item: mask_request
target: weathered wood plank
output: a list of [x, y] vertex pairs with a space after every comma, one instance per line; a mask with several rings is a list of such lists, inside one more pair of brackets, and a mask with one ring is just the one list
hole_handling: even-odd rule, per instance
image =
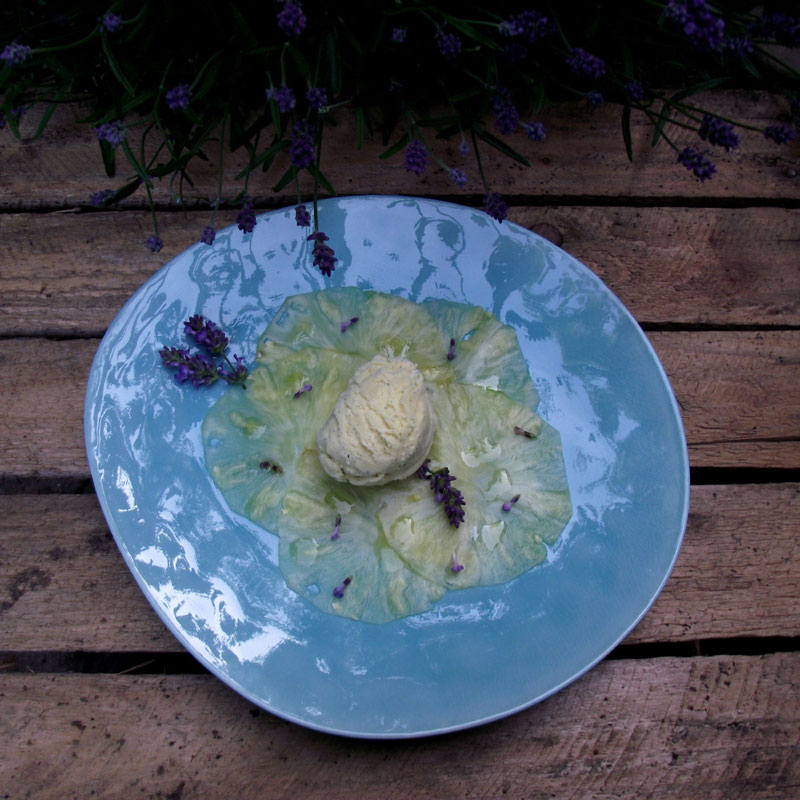
[[543, 208], [513, 207], [509, 218], [551, 239], [592, 269], [611, 289], [642, 324], [797, 325], [800, 310], [800, 215], [797, 211], [772, 208], [720, 209], [673, 208], [567, 207]]
[[681, 409], [689, 445], [691, 463], [695, 466], [722, 466], [797, 467], [800, 454], [800, 366], [800, 331], [783, 332], [723, 333], [654, 333], [649, 336], [669, 377]]
[[800, 516], [800, 484], [750, 484], [693, 486], [687, 530], [678, 560], [664, 589], [648, 613], [626, 640], [626, 644], [661, 641], [682, 641], [727, 637], [800, 636], [800, 605], [797, 600], [797, 588], [800, 584], [800, 543], [797, 536], [797, 521]]
[[[593, 207], [512, 207], [509, 218], [552, 239], [600, 275], [642, 324], [800, 325], [800, 213], [774, 208], [721, 209]], [[127, 298], [162, 264], [196, 241], [209, 216], [204, 212], [161, 214], [160, 232], [166, 243], [160, 255], [149, 252], [143, 244], [152, 231], [149, 213], [141, 211], [120, 211], [111, 213], [71, 214], [0, 214], [4, 250], [0, 294], [0, 335], [101, 335]], [[223, 224], [231, 224], [236, 214], [228, 211]]]
[[[775, 332], [663, 332], [650, 334], [681, 406], [693, 465], [723, 467], [774, 467], [795, 468], [800, 466], [800, 392], [800, 331]], [[57, 341], [19, 338], [0, 342], [0, 361], [5, 373], [4, 411], [5, 423], [0, 430], [0, 479], [20, 482], [20, 486], [35, 478], [80, 480], [88, 476], [82, 425], [84, 393], [91, 361], [97, 346], [97, 340], [75, 340]]]
[[[627, 159], [620, 130], [620, 108], [610, 106], [591, 111], [582, 103], [566, 103], [543, 111], [541, 118], [549, 133], [544, 143], [529, 143], [520, 131], [507, 140], [532, 161], [528, 169], [485, 146], [481, 150], [486, 175], [490, 176], [492, 189], [507, 195], [562, 197], [688, 198], [748, 198], [797, 199], [800, 167], [800, 145], [778, 146], [756, 131], [742, 130], [740, 148], [729, 154], [713, 154], [719, 170], [712, 180], [700, 184], [676, 162], [676, 153], [662, 141], [656, 149], [649, 147], [653, 129], [643, 114], [635, 112], [632, 117], [632, 138], [636, 159], [632, 165]], [[0, 138], [0, 171], [7, 179], [0, 206], [7, 208], [65, 207], [88, 203], [92, 191], [116, 186], [135, 173], [121, 162], [116, 182], [105, 177], [97, 143], [90, 127], [75, 124], [82, 110], [67, 106], [55, 115], [49, 130], [39, 140], [19, 142], [6, 135]], [[377, 157], [385, 146], [376, 136], [366, 140], [360, 152], [353, 146], [356, 138], [353, 114], [345, 110], [327, 132], [322, 168], [340, 194], [392, 193], [418, 195], [484, 195], [472, 156], [465, 159], [458, 153], [458, 137], [432, 145], [445, 164], [464, 168], [471, 180], [460, 193], [444, 169], [432, 165], [421, 179], [403, 169], [403, 153], [383, 162]], [[746, 92], [720, 92], [695, 98], [719, 115], [731, 117], [761, 129], [787, 113], [785, 100], [777, 95]], [[258, 202], [293, 201], [293, 187], [276, 196], [271, 190], [289, 162], [279, 157], [268, 173], [254, 172], [248, 190]], [[187, 189], [187, 203], [196, 198], [212, 199], [217, 193], [216, 164], [199, 162], [190, 172], [195, 185]], [[244, 163], [242, 153], [226, 157], [225, 196], [234, 196], [242, 187], [229, 179]], [[678, 146], [703, 145], [693, 132], [670, 126], [670, 135]], [[158, 181], [154, 194], [158, 203], [170, 201], [168, 180]], [[23, 120], [23, 130], [31, 133], [38, 121], [32, 112]], [[142, 207], [146, 200], [140, 191], [125, 203]], [[304, 176], [303, 191], [311, 191], [308, 176]]]
[[43, 339], [18, 339], [0, 342], [0, 366], [7, 377], [3, 394], [4, 425], [0, 429], [0, 476], [7, 480], [52, 479], [83, 479], [89, 475], [83, 433], [83, 408], [85, 391], [92, 359], [99, 343], [95, 340], [52, 341]]
[[67, 495], [0, 495], [0, 619], [0, 651], [117, 651], [179, 652], [184, 649], [159, 620], [131, 575], [116, 546], [94, 495]]
[[800, 779], [799, 736], [800, 657], [795, 653], [759, 657], [662, 659], [605, 662], [571, 686], [538, 705], [488, 726], [432, 739], [395, 742], [349, 740], [310, 731], [259, 711], [211, 676], [0, 675], [0, 739], [4, 756], [0, 764], [0, 786], [14, 800], [83, 797], [200, 798], [230, 796], [281, 798], [487, 798], [497, 797], [638, 800], [685, 797], [713, 800], [746, 797], [754, 800], [796, 797]]
[[[177, 652], [183, 649], [158, 619], [129, 573], [107, 529], [95, 496], [89, 495], [0, 495], [0, 649], [9, 652], [41, 651], [132, 652]], [[800, 490], [799, 484], [694, 486], [686, 537], [675, 568], [657, 602], [627, 639], [626, 644], [753, 636], [800, 636], [800, 610], [795, 591], [800, 582], [800, 543], [796, 535]]]

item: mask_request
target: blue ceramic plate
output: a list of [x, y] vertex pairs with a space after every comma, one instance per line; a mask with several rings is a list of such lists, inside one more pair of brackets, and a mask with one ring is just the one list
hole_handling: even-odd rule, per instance
[[[676, 401], [655, 353], [631, 315], [593, 273], [553, 244], [510, 222], [499, 223], [475, 209], [423, 199], [377, 196], [325, 200], [320, 204], [320, 228], [328, 234], [339, 261], [332, 278], [324, 279], [311, 263], [310, 248], [290, 209], [263, 214], [251, 235], [229, 228], [219, 233], [213, 246], [195, 245], [167, 264], [138, 290], [115, 318], [96, 353], [87, 389], [84, 427], [92, 475], [106, 519], [128, 566], [157, 613], [181, 643], [215, 675], [256, 704], [281, 717], [323, 731], [368, 738], [402, 738], [462, 729], [509, 715], [561, 689], [603, 658], [638, 622], [661, 590], [677, 555], [686, 522], [689, 496], [686, 445]], [[233, 350], [252, 363], [256, 341], [286, 296], [342, 284], [378, 290], [414, 299], [443, 298], [483, 306], [515, 329], [541, 400], [538, 410], [561, 434], [575, 514], [547, 561], [507, 584], [450, 592], [429, 612], [377, 626], [320, 612], [286, 587], [278, 566], [276, 536], [230, 511], [204, 466], [200, 423], [226, 385], [200, 390], [178, 385], [161, 365], [157, 350], [164, 345], [183, 345], [182, 320], [198, 312], [219, 323], [230, 335]]]

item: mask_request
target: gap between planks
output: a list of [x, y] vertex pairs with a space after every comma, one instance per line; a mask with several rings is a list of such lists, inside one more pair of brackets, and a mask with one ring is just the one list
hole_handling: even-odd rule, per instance
[[[180, 675], [211, 674], [189, 651], [158, 652], [40, 651], [0, 651], [0, 669], [7, 674], [101, 674], [124, 675], [134, 673], [138, 675]], [[657, 658], [694, 658], [700, 656], [757, 656], [788, 652], [800, 652], [800, 636], [752, 636], [720, 639], [704, 639], [682, 641], [620, 644], [606, 656], [604, 660], [643, 660]]]

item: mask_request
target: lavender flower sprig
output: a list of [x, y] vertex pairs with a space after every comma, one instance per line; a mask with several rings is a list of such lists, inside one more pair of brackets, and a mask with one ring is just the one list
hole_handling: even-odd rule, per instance
[[295, 209], [295, 219], [297, 227], [310, 227], [311, 223], [311, 218], [309, 212], [304, 204], [299, 204]]
[[694, 174], [699, 181], [703, 182], [707, 179], [711, 179], [716, 170], [715, 165], [702, 153], [688, 146], [678, 153], [677, 161]]
[[163, 247], [164, 242], [162, 238], [155, 234], [152, 234], [146, 241], [146, 245], [149, 250], [154, 253], [160, 252]]
[[303, 12], [301, 4], [289, 0], [277, 14], [277, 19], [278, 25], [285, 35], [290, 39], [297, 39], [302, 33], [305, 28], [307, 20]]
[[707, 113], [703, 118], [702, 122], [698, 130], [699, 137], [713, 145], [724, 147], [726, 151], [738, 148], [739, 142], [739, 137], [735, 134], [733, 125], [717, 118]]
[[418, 139], [413, 139], [407, 146], [404, 165], [406, 170], [420, 176], [426, 169], [428, 162], [428, 155], [425, 147]]
[[184, 110], [188, 107], [192, 93], [191, 88], [189, 84], [179, 84], [168, 91], [165, 97], [167, 105], [170, 110], [177, 111]]
[[249, 195], [245, 194], [242, 201], [242, 206], [236, 218], [236, 223], [238, 228], [245, 233], [251, 233], [257, 222], [253, 208], [253, 203]]
[[[227, 335], [213, 322], [205, 320], [202, 315], [197, 314], [192, 316], [184, 322], [184, 333], [206, 352], [192, 354], [188, 348], [165, 346], [158, 352], [165, 367], [176, 370], [175, 378], [178, 383], [190, 382], [195, 388], [211, 385], [218, 380], [224, 380], [230, 384], [238, 384], [245, 388], [248, 370], [240, 356], [233, 354], [234, 363], [229, 359], [226, 353], [229, 342]], [[220, 357], [225, 360], [222, 364], [211, 359]]]
[[329, 277], [334, 269], [337, 259], [334, 255], [333, 249], [326, 243], [329, 237], [320, 230], [308, 236], [307, 240], [314, 242], [312, 251], [313, 263], [320, 271], [324, 275]]
[[296, 107], [296, 98], [294, 92], [290, 87], [283, 86], [281, 87], [274, 87], [266, 90], [266, 95], [267, 99], [276, 103], [279, 111], [285, 113], [290, 111]]
[[449, 473], [449, 469], [446, 467], [433, 471], [429, 468], [430, 459], [426, 459], [416, 472], [417, 477], [424, 480], [429, 480], [430, 487], [433, 491], [436, 502], [443, 503], [445, 513], [450, 524], [457, 528], [464, 519], [464, 507], [466, 503], [460, 491], [452, 487], [452, 482], [457, 478]]
[[114, 33], [121, 28], [124, 22], [122, 17], [112, 12], [107, 12], [100, 21], [100, 29], [109, 33]]
[[31, 54], [31, 48], [26, 45], [15, 42], [5, 46], [0, 53], [0, 58], [8, 67], [19, 65], [29, 58]]
[[220, 378], [217, 366], [209, 357], [201, 353], [192, 355], [189, 350], [175, 347], [164, 347], [159, 352], [164, 366], [176, 370], [175, 378], [178, 383], [183, 383], [188, 380], [196, 388], [213, 384]]
[[184, 331], [187, 336], [195, 340], [197, 344], [213, 355], [222, 355], [227, 347], [229, 342], [228, 338], [222, 330], [212, 321], [207, 321], [197, 313], [184, 322]]

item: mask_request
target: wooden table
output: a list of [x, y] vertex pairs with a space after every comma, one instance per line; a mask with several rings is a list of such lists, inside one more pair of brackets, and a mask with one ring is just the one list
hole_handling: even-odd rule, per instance
[[[104, 330], [128, 296], [164, 262], [197, 240], [208, 212], [167, 210], [160, 216], [165, 249], [156, 256], [144, 248], [151, 220], [138, 194], [116, 209], [96, 212], [87, 206], [90, 193], [116, 184], [103, 176], [97, 145], [66, 108], [41, 140], [19, 143], [0, 130], [0, 169], [5, 179], [0, 204], [0, 360], [3, 364], [0, 475], [0, 797], [9, 798], [455, 798], [771, 798], [800, 796], [800, 548], [798, 517], [800, 439], [800, 145], [776, 146], [756, 133], [744, 134], [741, 149], [718, 159], [718, 174], [704, 185], [691, 179], [664, 144], [651, 151], [646, 123], [634, 118], [635, 164], [625, 158], [617, 110], [562, 106], [544, 115], [550, 137], [542, 144], [522, 146], [533, 162], [530, 170], [484, 151], [487, 173], [511, 205], [510, 218], [552, 239], [595, 271], [634, 313], [661, 357], [682, 409], [692, 465], [692, 502], [685, 542], [673, 574], [651, 611], [609, 658], [569, 687], [538, 705], [491, 725], [437, 738], [399, 742], [347, 740], [306, 730], [260, 711], [203, 670], [163, 627], [124, 566], [93, 493], [84, 450], [81, 412], [90, 363]], [[404, 171], [401, 158], [378, 162], [379, 140], [351, 152], [352, 124], [342, 115], [323, 166], [341, 194], [397, 193], [444, 198], [480, 206], [481, 192], [475, 181], [460, 195], [442, 171], [431, 168], [422, 180]], [[779, 97], [722, 92], [703, 99], [719, 111], [764, 127], [782, 107]], [[256, 176], [249, 187], [259, 209], [291, 204], [291, 196], [270, 193], [277, 173]], [[198, 173], [197, 194], [211, 196], [215, 179], [211, 171]], [[442, 144], [441, 155], [453, 163], [456, 142]]]

